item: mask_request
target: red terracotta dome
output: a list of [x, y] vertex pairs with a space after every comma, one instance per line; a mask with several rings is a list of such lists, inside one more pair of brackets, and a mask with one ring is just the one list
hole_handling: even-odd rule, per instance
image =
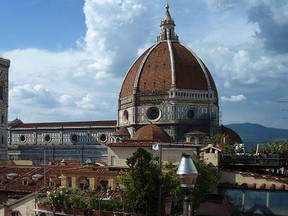
[[146, 141], [150, 141], [161, 142], [170, 143], [171, 141], [171, 139], [169, 135], [159, 127], [155, 125], [151, 124], [144, 126], [137, 130], [131, 140]]
[[214, 98], [216, 98], [215, 104], [218, 104], [218, 95], [215, 83], [208, 69], [197, 55], [179, 42], [178, 37], [174, 30], [175, 23], [170, 14], [168, 3], [166, 6], [166, 13], [160, 24], [160, 34], [157, 38], [157, 43], [145, 51], [134, 63], [129, 70], [122, 85], [120, 93], [120, 98], [128, 97], [137, 94], [154, 94], [166, 92], [172, 89], [204, 91], [214, 94]]
[[221, 125], [221, 133], [229, 135], [230, 139], [232, 144], [237, 143], [243, 143], [242, 139], [241, 138], [237, 132], [236, 132], [232, 129], [225, 126]]
[[126, 127], [120, 127], [118, 130], [113, 133], [113, 136], [130, 136], [130, 134]]
[[212, 90], [216, 99], [218, 96], [216, 86], [210, 72], [198, 56], [176, 40], [174, 41], [165, 40], [157, 43], [144, 52], [134, 63], [129, 70], [122, 85], [120, 93], [120, 98], [133, 95], [133, 89], [137, 91], [134, 93], [143, 94], [152, 94], [166, 92], [172, 88], [190, 90], [203, 90], [207, 91]]

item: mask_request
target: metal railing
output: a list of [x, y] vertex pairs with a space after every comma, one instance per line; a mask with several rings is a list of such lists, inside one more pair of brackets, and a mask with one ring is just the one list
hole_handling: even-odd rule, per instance
[[283, 157], [282, 155], [270, 154], [249, 155], [228, 155], [222, 154], [220, 159], [220, 163], [222, 166], [229, 165], [245, 165], [256, 166], [275, 167], [283, 167], [288, 165], [288, 157]]

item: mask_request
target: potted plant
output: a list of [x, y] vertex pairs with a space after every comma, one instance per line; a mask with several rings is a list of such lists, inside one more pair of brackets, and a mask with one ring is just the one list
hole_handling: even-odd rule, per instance
[[99, 210], [101, 209], [101, 198], [97, 196], [93, 195], [90, 195], [90, 197], [88, 201], [88, 208], [92, 215], [95, 216], [101, 216], [105, 215], [105, 212], [103, 210]]
[[93, 200], [97, 199], [98, 200], [95, 202], [94, 202], [97, 206], [96, 205], [92, 211], [92, 214], [95, 216], [112, 216], [116, 215], [118, 216], [123, 215], [122, 208], [122, 200], [119, 198], [114, 198], [106, 200], [104, 200], [100, 198], [96, 197], [98, 198], [92, 198], [92, 200], [95, 199]]
[[50, 203], [49, 201], [44, 201], [46, 202], [41, 202], [37, 203], [37, 209], [39, 209], [49, 211], [53, 211], [53, 207]]
[[117, 180], [123, 188], [123, 198], [125, 210], [132, 213], [140, 213], [144, 215], [153, 215], [157, 210], [158, 189], [160, 184], [158, 161], [151, 153], [144, 149], [139, 148], [133, 155], [126, 159], [126, 163], [129, 168], [119, 176], [118, 175]]
[[50, 191], [48, 194], [48, 198], [49, 202], [53, 205], [54, 211], [60, 211], [62, 209], [66, 208], [68, 204], [71, 191], [67, 188], [61, 187], [58, 188], [53, 191]]
[[70, 206], [74, 209], [74, 212], [78, 215], [86, 215], [86, 213], [88, 209], [88, 198], [85, 194], [84, 192], [79, 189], [75, 189], [72, 191], [72, 195], [71, 193], [69, 201]]
[[47, 197], [46, 193], [42, 192], [36, 193], [35, 194], [35, 202], [37, 205], [37, 209], [45, 210], [50, 211], [52, 211], [52, 206], [48, 200]]
[[179, 177], [176, 174], [177, 167], [171, 163], [166, 166], [166, 169], [162, 176], [161, 181], [161, 206], [163, 215], [170, 215], [172, 212], [172, 204], [176, 205], [180, 205], [181, 200], [183, 196], [183, 191], [180, 185]]

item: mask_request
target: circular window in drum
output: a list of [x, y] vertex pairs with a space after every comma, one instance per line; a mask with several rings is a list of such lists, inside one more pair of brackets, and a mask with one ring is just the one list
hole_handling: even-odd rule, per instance
[[190, 109], [187, 111], [187, 116], [189, 119], [193, 119], [195, 115], [195, 114], [194, 110]]
[[124, 122], [127, 122], [129, 118], [129, 114], [127, 110], [124, 110], [123, 114], [123, 118]]
[[103, 134], [101, 134], [99, 138], [101, 142], [106, 142], [108, 138], [107, 135]]
[[159, 119], [161, 114], [159, 109], [156, 107], [150, 107], [147, 111], [147, 118], [150, 120], [154, 120], [154, 121]]
[[51, 137], [48, 133], [47, 136], [46, 134], [44, 138], [45, 142], [50, 142], [51, 141]]
[[73, 143], [79, 142], [78, 141], [79, 139], [78, 135], [74, 134], [73, 135], [72, 134], [70, 138]]
[[25, 142], [26, 140], [26, 139], [25, 135], [21, 135], [19, 139], [20, 139], [21, 142]]

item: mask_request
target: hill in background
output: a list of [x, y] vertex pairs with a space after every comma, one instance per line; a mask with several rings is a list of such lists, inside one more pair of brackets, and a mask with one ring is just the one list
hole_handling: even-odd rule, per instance
[[287, 129], [283, 129], [271, 128], [265, 127], [259, 124], [245, 123], [241, 124], [231, 124], [225, 125], [228, 127], [232, 129], [239, 134], [242, 140], [245, 145], [246, 150], [256, 148], [257, 143], [265, 143], [270, 140], [276, 141], [283, 140], [288, 140], [288, 131]]

